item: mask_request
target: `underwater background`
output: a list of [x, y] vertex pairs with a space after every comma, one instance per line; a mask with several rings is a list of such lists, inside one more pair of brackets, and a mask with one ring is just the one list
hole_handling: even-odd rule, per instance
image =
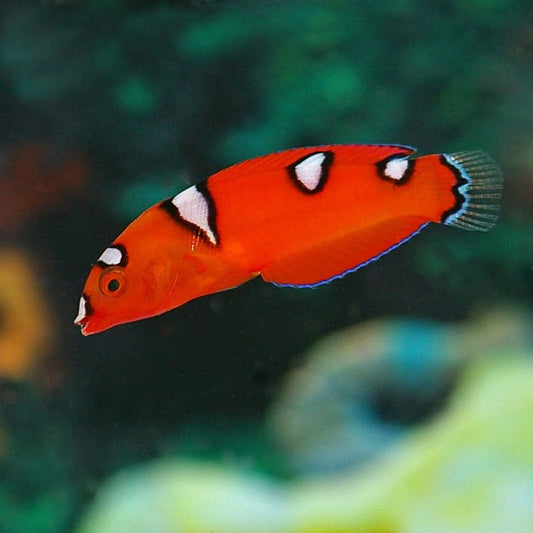
[[[320, 1], [3, 0], [0, 13], [0, 533], [102, 533], [261, 532], [314, 533], [533, 532], [533, 16], [531, 2], [525, 0], [375, 1], [324, 0]], [[236, 289], [195, 300], [162, 316], [114, 328], [86, 339], [72, 323], [85, 278], [93, 262], [122, 229], [144, 209], [235, 162], [289, 147], [333, 143], [398, 143], [417, 147], [420, 154], [482, 149], [499, 161], [505, 178], [500, 222], [486, 235], [433, 225], [403, 246], [357, 272], [312, 290], [281, 288], [256, 280]]]

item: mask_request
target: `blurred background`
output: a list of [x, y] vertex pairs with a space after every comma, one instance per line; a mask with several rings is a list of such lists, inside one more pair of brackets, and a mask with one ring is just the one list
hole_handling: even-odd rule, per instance
[[[533, 34], [531, 2], [525, 0], [371, 1], [4, 0], [0, 12], [0, 533], [119, 532], [452, 532], [533, 532]], [[234, 162], [289, 147], [333, 143], [396, 143], [416, 146], [421, 154], [481, 148], [501, 164], [505, 179], [501, 219], [492, 231], [481, 235], [433, 225], [393, 253], [349, 276], [313, 290], [282, 289], [256, 280], [234, 290], [202, 298], [157, 318], [130, 324], [85, 339], [73, 324], [83, 283], [92, 263], [121, 230], [144, 209]]]

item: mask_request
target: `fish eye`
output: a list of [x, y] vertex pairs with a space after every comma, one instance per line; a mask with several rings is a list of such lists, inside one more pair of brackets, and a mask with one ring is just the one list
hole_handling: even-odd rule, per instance
[[114, 292], [120, 289], [120, 282], [118, 279], [114, 278], [115, 279], [111, 279], [108, 283], [107, 288], [109, 292]]
[[111, 297], [116, 297], [123, 293], [126, 287], [126, 276], [122, 269], [112, 268], [104, 271], [100, 277], [99, 284], [100, 291], [106, 296]]

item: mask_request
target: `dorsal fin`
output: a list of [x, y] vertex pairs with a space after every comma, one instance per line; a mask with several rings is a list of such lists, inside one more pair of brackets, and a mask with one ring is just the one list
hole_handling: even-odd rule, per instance
[[266, 173], [282, 169], [292, 165], [309, 154], [320, 152], [333, 152], [335, 160], [335, 165], [355, 165], [374, 164], [388, 157], [405, 155], [406, 157], [411, 155], [415, 152], [414, 148], [401, 145], [354, 145], [327, 145], [296, 148], [258, 157], [238, 163], [218, 172], [211, 177], [235, 174], [241, 174], [245, 171], [249, 173]]

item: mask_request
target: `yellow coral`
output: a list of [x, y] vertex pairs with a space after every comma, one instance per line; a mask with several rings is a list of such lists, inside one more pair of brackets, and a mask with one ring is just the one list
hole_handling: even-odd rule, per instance
[[0, 376], [16, 380], [21, 380], [27, 378], [36, 364], [50, 348], [51, 338], [51, 323], [50, 310], [46, 304], [28, 257], [19, 251], [8, 249], [0, 249]]

